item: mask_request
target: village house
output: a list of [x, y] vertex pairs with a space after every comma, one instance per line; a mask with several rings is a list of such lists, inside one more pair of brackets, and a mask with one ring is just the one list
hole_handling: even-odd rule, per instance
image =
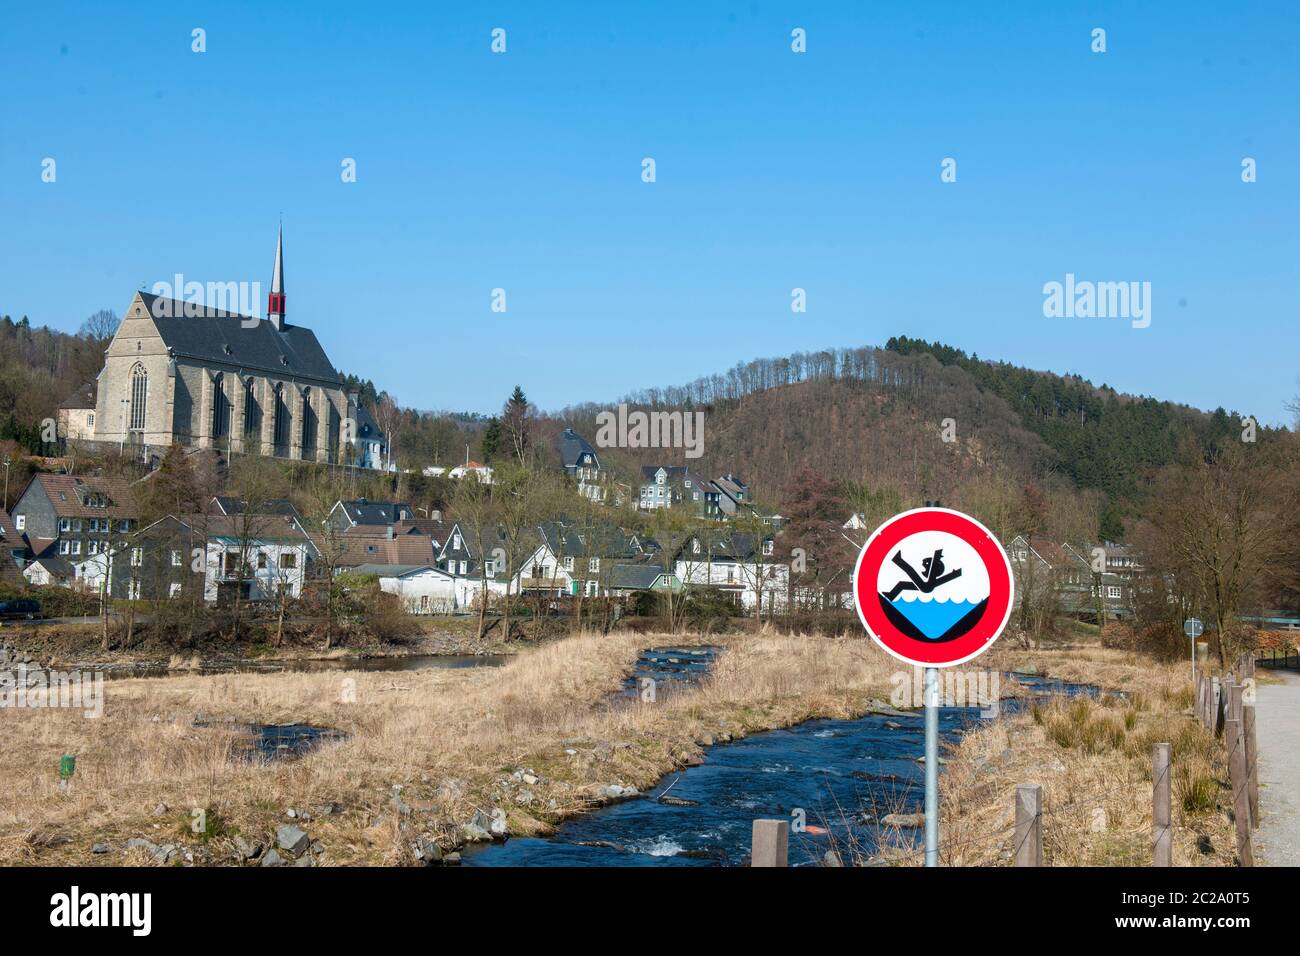
[[363, 564], [349, 570], [349, 574], [357, 576], [375, 576], [381, 591], [397, 596], [408, 613], [420, 615], [453, 613], [468, 606], [468, 602], [462, 602], [459, 598], [455, 577], [429, 564], [415, 565]]
[[753, 611], [761, 599], [763, 611], [771, 613], [783, 611], [788, 605], [790, 583], [788, 563], [776, 559], [775, 538], [769, 534], [760, 539], [752, 534], [720, 531], [715, 533], [705, 532], [688, 537], [676, 554], [675, 573], [685, 587], [707, 587], [714, 588], [744, 610]]
[[648, 465], [641, 468], [641, 480], [639, 500], [639, 509], [649, 511], [682, 505], [687, 507], [692, 513], [707, 517], [717, 517], [723, 513], [721, 502], [724, 494], [713, 482], [684, 466]]
[[750, 489], [747, 483], [729, 472], [721, 477], [713, 480], [712, 484], [720, 493], [718, 503], [720, 510], [726, 515], [730, 516], [735, 514], [739, 508], [750, 506]]
[[489, 485], [493, 483], [493, 470], [490, 466], [482, 464], [476, 461], [467, 460], [465, 464], [456, 466], [449, 471], [448, 477], [458, 480], [468, 477], [475, 477], [481, 482]]
[[1040, 536], [1016, 535], [1006, 546], [1015, 579], [1017, 607], [1025, 600], [1033, 601], [1054, 593], [1057, 610], [1061, 613], [1081, 618], [1097, 619], [1099, 603], [1105, 619], [1124, 619], [1132, 614], [1132, 584], [1123, 577], [1110, 571], [1094, 572], [1092, 562], [1093, 546], [1058, 543]]
[[204, 601], [224, 603], [238, 596], [242, 600], [258, 601], [273, 598], [284, 592], [295, 598], [301, 595], [310, 563], [319, 556], [319, 551], [305, 530], [295, 518], [282, 515], [242, 515], [234, 517], [209, 516], [206, 522], [206, 540], [204, 568]]
[[56, 432], [58, 439], [75, 442], [93, 440], [97, 402], [97, 380], [92, 380], [80, 386], [79, 390], [59, 405]]
[[15, 530], [12, 517], [8, 512], [0, 507], [0, 584], [16, 584], [21, 578], [23, 569], [26, 563], [27, 544], [21, 535]]
[[522, 563], [513, 580], [513, 588], [519, 593], [545, 593], [588, 597], [609, 596], [611, 575], [619, 564], [626, 566], [648, 560], [653, 552], [634, 537], [612, 524], [599, 524], [580, 527], [559, 522], [544, 522], [538, 529], [538, 546]]
[[88, 566], [93, 568], [102, 554], [137, 530], [138, 513], [130, 484], [125, 479], [60, 475], [40, 473], [33, 476], [12, 509], [12, 532], [25, 540], [22, 572], [25, 579], [36, 585], [74, 586]]
[[338, 500], [325, 519], [326, 523], [338, 531], [345, 531], [360, 525], [373, 526], [382, 526], [411, 520], [417, 516], [414, 510], [407, 502], [373, 502], [363, 498], [352, 500]]
[[579, 493], [588, 499], [599, 502], [606, 500], [608, 493], [606, 476], [602, 468], [599, 457], [594, 448], [571, 428], [565, 428], [558, 438], [559, 452], [562, 466], [566, 474], [576, 482]]

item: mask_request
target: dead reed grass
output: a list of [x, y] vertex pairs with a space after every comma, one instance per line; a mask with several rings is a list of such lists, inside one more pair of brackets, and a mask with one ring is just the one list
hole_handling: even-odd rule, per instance
[[[1097, 684], [1111, 691], [1097, 699], [1059, 699], [970, 732], [955, 748], [941, 778], [941, 862], [946, 865], [1008, 865], [1013, 859], [1014, 795], [1017, 784], [1040, 784], [1044, 794], [1043, 840], [1045, 863], [1058, 866], [1150, 865], [1151, 860], [1152, 744], [1170, 742], [1174, 777], [1174, 865], [1232, 865], [1235, 846], [1228, 811], [1231, 805], [1223, 748], [1190, 717], [1190, 679], [1183, 666], [1156, 663], [1132, 654], [1098, 648], [1066, 651], [1001, 652], [990, 661], [1007, 668], [1026, 668], [1063, 680]], [[884, 862], [916, 865], [921, 861], [914, 850], [884, 853]]]
[[[581, 635], [525, 651], [499, 669], [198, 675], [108, 681], [103, 718], [95, 720], [69, 710], [0, 710], [0, 865], [113, 864], [129, 837], [209, 846], [217, 862], [229, 862], [230, 839], [237, 835], [266, 840], [292, 807], [309, 815], [304, 828], [325, 845], [329, 864], [407, 863], [412, 836], [426, 836], [450, 848], [474, 810], [505, 809], [513, 833], [545, 833], [565, 817], [593, 806], [611, 782], [644, 790], [668, 771], [693, 759], [708, 742], [819, 717], [846, 717], [863, 713], [869, 697], [887, 698], [894, 664], [863, 642], [764, 633], [719, 638], [727, 646], [710, 681], [652, 704], [620, 703], [617, 695], [640, 650], [655, 644], [681, 644], [684, 638], [659, 635]], [[349, 736], [293, 762], [252, 763], [239, 758], [237, 724], [306, 722], [339, 729]], [[77, 771], [69, 791], [59, 790], [57, 768], [63, 753], [77, 754]], [[188, 830], [194, 808], [203, 808], [220, 824], [199, 838]], [[541, 777], [524, 798], [509, 776], [523, 767]], [[116, 852], [91, 856], [93, 842], [109, 842]], [[342, 813], [316, 814], [313, 807], [340, 804]], [[400, 787], [402, 804], [393, 804], [394, 787]]]

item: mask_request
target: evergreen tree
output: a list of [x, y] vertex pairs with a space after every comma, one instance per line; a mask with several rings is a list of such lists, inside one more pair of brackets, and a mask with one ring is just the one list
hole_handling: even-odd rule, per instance
[[502, 441], [502, 430], [500, 420], [496, 415], [489, 419], [486, 427], [483, 432], [480, 447], [480, 458], [483, 463], [488, 464], [496, 460], [500, 453]]

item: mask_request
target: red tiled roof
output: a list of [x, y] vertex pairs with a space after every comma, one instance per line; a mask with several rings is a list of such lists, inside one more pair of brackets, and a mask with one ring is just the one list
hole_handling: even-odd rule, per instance
[[[33, 476], [32, 482], [39, 484], [50, 501], [57, 517], [98, 517], [102, 516], [136, 518], [138, 514], [133, 492], [128, 481], [119, 478], [87, 477], [41, 473]], [[106, 495], [109, 503], [106, 508], [92, 507], [87, 504], [88, 496], [95, 494]]]
[[353, 529], [348, 533], [338, 536], [334, 546], [344, 549], [337, 564], [344, 566], [365, 564], [414, 565], [433, 565], [435, 558], [432, 536], [414, 530], [401, 534], [395, 533], [393, 538], [388, 538], [386, 533], [380, 534], [356, 533], [358, 529]]

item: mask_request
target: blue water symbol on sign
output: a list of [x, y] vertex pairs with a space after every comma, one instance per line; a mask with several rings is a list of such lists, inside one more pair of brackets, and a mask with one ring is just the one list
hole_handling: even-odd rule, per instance
[[978, 602], [957, 600], [949, 602], [938, 599], [929, 601], [915, 600], [909, 601], [900, 597], [889, 603], [924, 635], [932, 640], [940, 638], [959, 621], [968, 614], [977, 606]]

